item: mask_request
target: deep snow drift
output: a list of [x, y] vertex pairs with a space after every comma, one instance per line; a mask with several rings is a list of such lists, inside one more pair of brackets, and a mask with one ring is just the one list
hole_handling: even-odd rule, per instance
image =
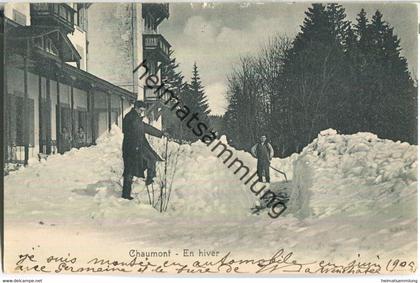
[[[310, 203], [313, 215], [317, 217], [323, 217], [331, 215], [355, 215], [360, 216], [381, 213], [389, 213], [394, 216], [413, 216], [417, 203], [417, 147], [405, 143], [383, 140], [370, 133], [360, 133], [353, 135], [338, 135], [335, 131], [330, 129], [320, 133], [317, 138], [300, 153], [299, 159], [306, 162], [313, 170]], [[305, 174], [296, 168], [295, 174]]]
[[[352, 135], [339, 135], [333, 130], [325, 130], [299, 154], [295, 154], [285, 159], [274, 159], [271, 165], [286, 172], [295, 185], [287, 213], [273, 220], [265, 212], [254, 216], [250, 211], [258, 199], [221, 160], [205, 144], [198, 142], [191, 145], [179, 145], [170, 141], [168, 150], [170, 157], [168, 170], [169, 182], [173, 181], [171, 199], [166, 213], [161, 214], [149, 205], [143, 180], [137, 180], [133, 185], [134, 201], [128, 201], [120, 198], [123, 166], [121, 155], [122, 132], [115, 125], [110, 132], [100, 137], [94, 147], [74, 149], [63, 155], [50, 156], [48, 160], [28, 166], [5, 177], [5, 205], [6, 237], [11, 245], [17, 247], [29, 246], [46, 232], [50, 238], [68, 236], [68, 245], [72, 250], [83, 249], [77, 242], [84, 242], [83, 229], [89, 230], [89, 237], [97, 240], [98, 249], [104, 243], [113, 243], [112, 248], [116, 254], [124, 244], [130, 243], [142, 248], [157, 247], [184, 248], [187, 243], [189, 247], [211, 247], [215, 249], [271, 255], [274, 249], [283, 248], [290, 249], [302, 257], [324, 256], [330, 259], [339, 258], [349, 259], [360, 253], [367, 257], [374, 257], [379, 254], [415, 259], [417, 238], [417, 146], [380, 139], [369, 133], [360, 133]], [[235, 151], [235, 155], [250, 167], [256, 168], [256, 161], [250, 154], [243, 151]], [[164, 140], [149, 138], [158, 153], [164, 156]], [[284, 176], [272, 170], [272, 189], [281, 184]], [[163, 163], [159, 163], [155, 190], [162, 178]], [[6, 256], [13, 257], [17, 255], [6, 251]]]

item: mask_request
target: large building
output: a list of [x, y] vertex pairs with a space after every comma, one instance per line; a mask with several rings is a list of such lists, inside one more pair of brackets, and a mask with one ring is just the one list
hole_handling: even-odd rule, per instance
[[[152, 3], [148, 4], [130, 3], [102, 3], [92, 5], [89, 9], [89, 23], [88, 27], [89, 41], [89, 51], [88, 64], [90, 72], [136, 94], [139, 98], [144, 100], [153, 107], [149, 113], [149, 122], [160, 128], [161, 124], [158, 103], [154, 103], [157, 95], [155, 89], [144, 88], [145, 81], [145, 67], [137, 68], [144, 61], [149, 73], [161, 77], [161, 69], [164, 64], [169, 62], [169, 51], [171, 46], [159, 31], [159, 26], [161, 22], [169, 17], [169, 4], [162, 4]], [[101, 52], [93, 52], [93, 50], [101, 50]]]
[[[143, 88], [143, 82], [138, 79], [140, 70], [133, 73], [134, 68], [145, 59], [153, 72], [158, 74], [162, 63], [167, 61], [170, 46], [162, 36], [157, 33], [157, 25], [170, 14], [168, 4], [116, 4], [118, 9], [110, 9], [110, 4], [66, 3], [8, 3], [3, 6], [4, 17], [5, 68], [4, 91], [4, 149], [6, 166], [10, 164], [24, 164], [52, 154], [62, 153], [73, 147], [87, 146], [95, 143], [96, 138], [111, 128], [113, 124], [121, 125], [123, 116], [129, 109], [131, 103], [138, 99], [145, 99], [150, 103], [154, 96], [148, 97]], [[159, 117], [158, 110], [150, 112], [149, 120], [154, 123]]]

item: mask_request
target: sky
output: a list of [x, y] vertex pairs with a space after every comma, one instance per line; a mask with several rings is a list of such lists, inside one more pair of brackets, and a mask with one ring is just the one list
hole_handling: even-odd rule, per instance
[[[307, 10], [310, 4], [306, 3], [267, 3], [263, 4], [237, 3], [172, 3], [170, 7], [170, 17], [160, 25], [160, 32], [169, 42], [175, 52], [175, 57], [185, 78], [190, 79], [194, 62], [196, 62], [209, 102], [211, 114], [222, 115], [226, 110], [227, 105], [226, 94], [227, 78], [242, 56], [257, 54], [260, 49], [268, 42], [269, 38], [277, 34], [286, 35], [293, 38], [299, 31]], [[369, 20], [377, 9], [382, 12], [384, 20], [394, 27], [396, 33], [401, 40], [402, 54], [407, 58], [410, 70], [417, 78], [417, 8], [415, 4], [398, 4], [351, 3], [343, 5], [346, 10], [347, 18], [354, 23], [357, 15], [363, 7], [367, 13]]]

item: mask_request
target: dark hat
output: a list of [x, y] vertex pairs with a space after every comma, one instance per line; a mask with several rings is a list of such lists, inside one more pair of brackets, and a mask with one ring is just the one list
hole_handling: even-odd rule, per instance
[[136, 102], [135, 100], [134, 107], [137, 108], [147, 108], [146, 105], [146, 103], [144, 101], [138, 100]]

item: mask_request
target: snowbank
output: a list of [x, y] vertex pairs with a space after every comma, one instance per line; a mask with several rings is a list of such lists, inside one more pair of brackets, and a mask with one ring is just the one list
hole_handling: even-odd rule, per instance
[[[417, 147], [404, 143], [380, 139], [376, 135], [369, 133], [359, 133], [351, 135], [339, 135], [335, 130], [329, 129], [321, 132], [315, 140], [303, 150], [298, 159], [310, 167], [312, 184], [310, 189], [311, 193], [310, 205], [313, 216], [322, 217], [334, 214], [361, 215], [380, 213], [391, 213], [395, 216], [408, 214], [413, 215], [417, 201]], [[295, 175], [307, 174], [295, 169]]]
[[[358, 252], [375, 259], [377, 254], [403, 258], [415, 258], [417, 231], [417, 146], [380, 139], [368, 132], [351, 135], [339, 135], [333, 130], [324, 131], [300, 153], [284, 159], [273, 158], [272, 165], [285, 172], [294, 185], [287, 212], [276, 219], [271, 219], [265, 212], [254, 216], [250, 211], [258, 199], [223, 162], [222, 158], [201, 142], [188, 145], [168, 144], [168, 182], [172, 184], [171, 200], [166, 213], [160, 213], [149, 205], [144, 180], [136, 180], [133, 185], [134, 200], [128, 201], [120, 198], [123, 166], [121, 155], [122, 133], [118, 127], [113, 127], [111, 131], [98, 139], [96, 146], [72, 150], [63, 155], [50, 156], [47, 161], [30, 165], [5, 177], [5, 202], [6, 238], [17, 246], [38, 244], [43, 236], [28, 239], [28, 235], [48, 233], [51, 238], [66, 234], [69, 246], [82, 242], [92, 244], [90, 239], [101, 239], [95, 244], [97, 250], [103, 249], [103, 243], [110, 240], [113, 252], [120, 253], [127, 249], [121, 246], [126, 242], [132, 247], [211, 248], [231, 251], [271, 255], [274, 249], [287, 248], [310, 259], [319, 258], [342, 258], [349, 260]], [[235, 156], [241, 159], [249, 168], [256, 168], [256, 160], [246, 151], [234, 151]], [[148, 138], [161, 156], [165, 157], [165, 139]], [[273, 170], [270, 188], [274, 190], [283, 184], [283, 176]], [[155, 199], [158, 193], [157, 188], [162, 180], [164, 165], [162, 161], [157, 168]], [[43, 242], [44, 247], [50, 245], [49, 240]], [[84, 234], [77, 227], [83, 227]]]
[[[383, 140], [370, 133], [360, 133], [352, 135], [341, 135], [330, 129], [320, 133], [317, 138], [300, 153], [285, 159], [273, 159], [272, 165], [286, 172], [290, 179], [293, 176], [295, 186], [300, 189], [294, 193], [289, 211], [304, 217], [323, 217], [336, 214], [361, 215], [392, 210], [399, 214], [412, 213], [409, 209], [401, 209], [401, 203], [406, 208], [414, 208], [417, 192], [417, 147], [405, 143]], [[111, 131], [98, 138], [96, 146], [79, 149], [73, 149], [63, 155], [55, 155], [42, 162], [12, 173], [5, 177], [6, 198], [25, 205], [37, 206], [44, 196], [58, 201], [47, 205], [54, 209], [61, 200], [65, 201], [64, 207], [73, 204], [78, 208], [78, 213], [92, 218], [99, 217], [104, 219], [126, 214], [130, 209], [130, 215], [136, 217], [141, 211], [149, 213], [154, 212], [147, 204], [148, 199], [143, 180], [137, 180], [132, 188], [137, 197], [136, 201], [128, 203], [120, 198], [123, 165], [121, 155], [122, 134], [120, 128], [114, 126]], [[222, 158], [217, 157], [218, 151], [213, 152], [204, 144], [199, 141], [191, 145], [179, 145], [173, 142], [168, 143], [168, 182], [172, 185], [171, 200], [167, 211], [171, 215], [197, 216], [224, 215], [231, 217], [240, 217], [248, 214], [258, 198], [233, 174], [234, 168], [228, 169]], [[256, 168], [256, 161], [249, 153], [228, 147], [250, 168]], [[148, 138], [161, 156], [165, 155], [165, 144], [163, 139]], [[159, 184], [163, 179], [164, 162], [160, 162], [157, 169], [158, 172], [155, 187], [157, 198]], [[283, 176], [272, 169], [273, 185], [283, 180]], [[8, 207], [17, 214], [16, 208]]]

